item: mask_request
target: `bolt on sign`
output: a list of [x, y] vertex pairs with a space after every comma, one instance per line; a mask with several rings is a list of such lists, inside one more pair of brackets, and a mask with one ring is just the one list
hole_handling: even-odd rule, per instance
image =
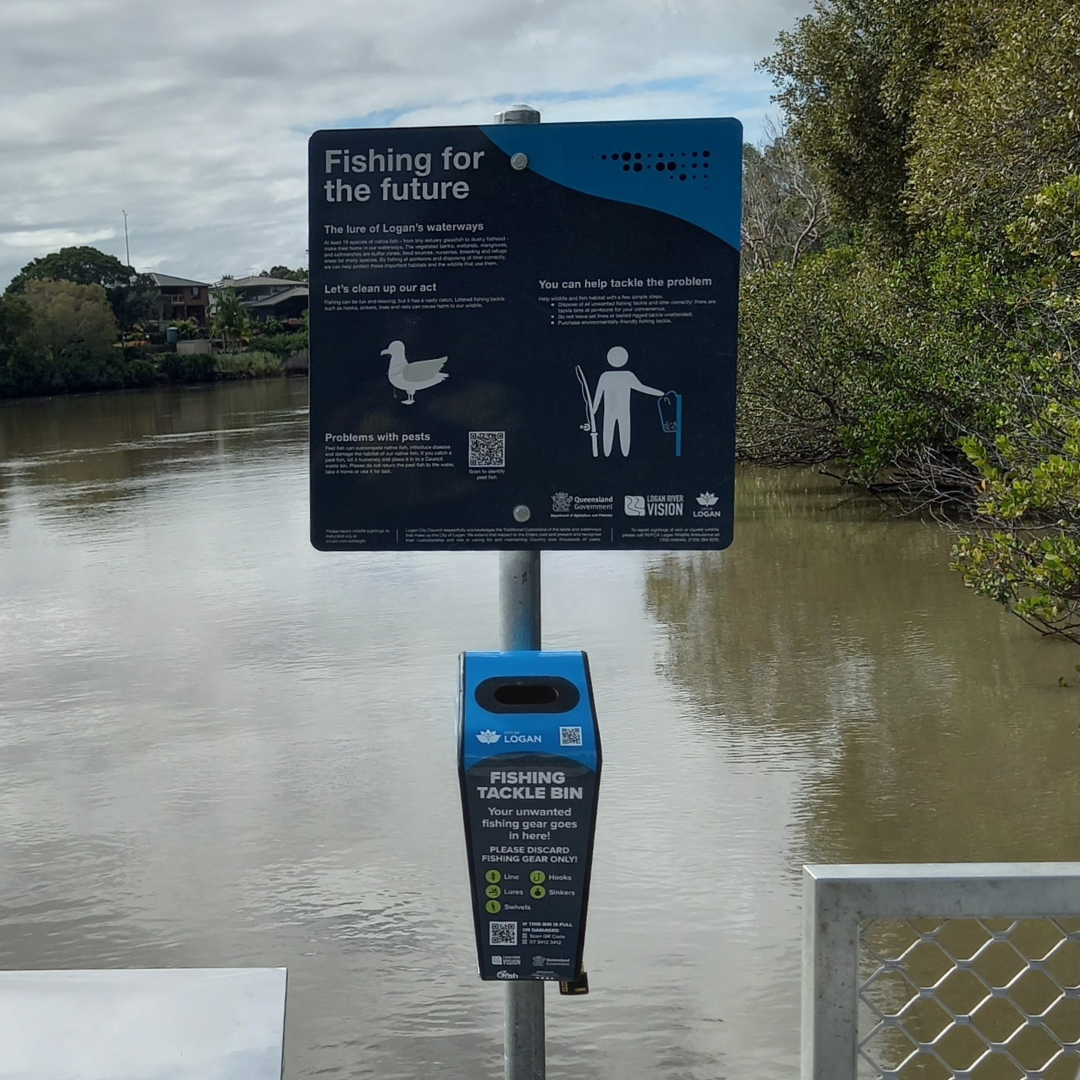
[[742, 148], [742, 125], [731, 119], [320, 131], [310, 139], [311, 539], [322, 550], [723, 548], [732, 541], [735, 382]]

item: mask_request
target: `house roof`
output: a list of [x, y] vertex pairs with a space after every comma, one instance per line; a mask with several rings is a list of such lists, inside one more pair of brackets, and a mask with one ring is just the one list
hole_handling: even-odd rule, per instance
[[295, 280], [266, 277], [256, 275], [237, 278], [228, 278], [220, 280], [213, 288], [222, 289], [232, 288], [241, 289], [266, 286], [279, 286], [292, 287], [298, 284]]
[[272, 307], [284, 301], [297, 297], [308, 297], [309, 291], [307, 284], [299, 284], [292, 288], [275, 293], [259, 300], [245, 302], [245, 306], [253, 308], [260, 307]]
[[196, 286], [209, 287], [209, 283], [152, 272], [148, 275], [153, 279], [155, 285], [159, 287], [181, 287]]

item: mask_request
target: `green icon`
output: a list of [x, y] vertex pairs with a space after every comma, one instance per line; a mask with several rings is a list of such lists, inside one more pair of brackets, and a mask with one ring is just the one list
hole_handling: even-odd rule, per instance
[[486, 881], [493, 884], [500, 882], [502, 878], [501, 872], [494, 870], [490, 870], [486, 872], [485, 877]]
[[543, 871], [535, 870], [530, 873], [530, 881], [534, 884], [539, 885], [546, 881], [546, 875]]
[[530, 890], [530, 894], [533, 899], [540, 899], [546, 896], [546, 889], [541, 885], [533, 885]]
[[492, 899], [487, 902], [485, 906], [488, 913], [492, 914], [496, 914], [501, 911], [501, 904], [498, 900]]
[[486, 896], [493, 899], [498, 898], [501, 894], [501, 888], [497, 885], [493, 884], [486, 887]]

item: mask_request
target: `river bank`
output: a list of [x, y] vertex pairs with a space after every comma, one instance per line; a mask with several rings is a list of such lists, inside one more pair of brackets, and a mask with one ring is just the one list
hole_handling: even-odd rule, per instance
[[93, 377], [72, 378], [70, 383], [57, 385], [53, 382], [50, 389], [39, 383], [25, 393], [0, 393], [0, 402], [94, 394], [105, 394], [171, 387], [206, 385], [231, 381], [306, 376], [308, 372], [307, 352], [287, 357], [260, 350], [238, 353], [157, 353], [153, 361], [136, 357], [127, 361], [123, 369], [99, 372]]

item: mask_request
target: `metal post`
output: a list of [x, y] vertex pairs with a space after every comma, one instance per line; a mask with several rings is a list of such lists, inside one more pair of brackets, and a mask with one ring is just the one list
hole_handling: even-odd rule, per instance
[[[502, 551], [500, 555], [500, 603], [501, 647], [505, 650], [539, 650], [541, 646], [541, 553], [537, 551]], [[505, 1080], [546, 1080], [545, 1044], [544, 981], [507, 982], [504, 1015], [504, 1052]], [[540, 123], [540, 113], [527, 106], [519, 105], [499, 112], [495, 118], [497, 123]]]
[[544, 982], [536, 980], [507, 983], [504, 1016], [504, 1054], [505, 1080], [543, 1080], [546, 1076], [545, 1041]]
[[[502, 551], [500, 555], [500, 601], [501, 647], [505, 650], [539, 650], [541, 643], [541, 553], [537, 551]], [[545, 1043], [544, 982], [540, 981], [507, 982], [504, 1011], [504, 1054], [505, 1080], [546, 1080]]]
[[537, 551], [502, 551], [500, 555], [500, 608], [501, 648], [508, 651], [525, 650], [539, 650], [541, 646], [541, 553]]

